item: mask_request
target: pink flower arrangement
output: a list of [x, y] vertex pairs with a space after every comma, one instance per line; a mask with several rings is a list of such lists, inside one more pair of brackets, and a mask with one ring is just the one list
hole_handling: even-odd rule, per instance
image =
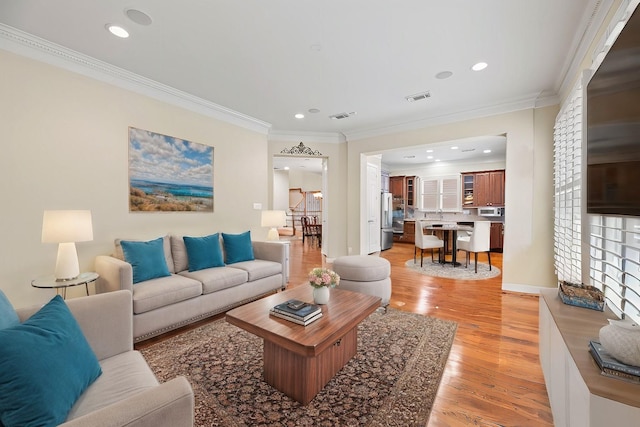
[[339, 275], [330, 269], [317, 267], [311, 270], [308, 277], [310, 285], [315, 288], [326, 287], [333, 287], [338, 286], [340, 279]]

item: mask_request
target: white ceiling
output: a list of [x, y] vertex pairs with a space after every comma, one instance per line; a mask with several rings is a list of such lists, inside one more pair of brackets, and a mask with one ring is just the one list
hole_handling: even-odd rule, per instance
[[[499, 0], [463, 1], [405, 0], [401, 1], [345, 0], [196, 0], [187, 2], [163, 0], [1, 0], [0, 23], [41, 38], [71, 50], [269, 124], [271, 134], [336, 135], [348, 138], [418, 122], [484, 114], [490, 111], [524, 108], [555, 102], [575, 57], [588, 32], [594, 29], [593, 18], [608, 0]], [[126, 9], [137, 9], [152, 17], [151, 25], [139, 25], [127, 17]], [[106, 23], [120, 24], [131, 33], [129, 39], [118, 39], [105, 30]], [[409, 103], [404, 97], [429, 90], [431, 98]], [[489, 63], [485, 71], [475, 72], [469, 68], [479, 60]], [[332, 121], [330, 114], [357, 113], [346, 119]], [[447, 80], [434, 77], [443, 70], [454, 73]], [[294, 119], [294, 113], [305, 113], [305, 119]]]

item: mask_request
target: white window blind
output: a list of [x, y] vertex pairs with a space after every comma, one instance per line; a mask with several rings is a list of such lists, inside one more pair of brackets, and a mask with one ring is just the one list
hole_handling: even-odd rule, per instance
[[[582, 273], [581, 250], [583, 237], [581, 232], [582, 206], [581, 200], [583, 161], [582, 155], [583, 149], [583, 89], [580, 83], [558, 113], [554, 130], [554, 234], [555, 266], [558, 279], [575, 283], [582, 283]], [[640, 323], [640, 217], [617, 217], [597, 215], [588, 215], [589, 234], [584, 237], [588, 243], [589, 253], [589, 262], [588, 266], [590, 285], [596, 286], [604, 292], [608, 307], [621, 318], [627, 317]]]
[[554, 130], [554, 252], [556, 273], [559, 280], [575, 283], [581, 283], [581, 195], [582, 173], [582, 85], [579, 84], [565, 104], [558, 115]]

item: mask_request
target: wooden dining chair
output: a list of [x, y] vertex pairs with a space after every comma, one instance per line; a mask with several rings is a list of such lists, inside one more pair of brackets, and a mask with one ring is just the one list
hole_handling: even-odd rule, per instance
[[302, 239], [304, 245], [305, 238], [309, 238], [312, 242], [317, 239], [319, 248], [321, 246], [322, 233], [321, 230], [321, 225], [317, 223], [317, 217], [313, 218], [313, 219], [307, 216], [301, 216], [302, 230]]

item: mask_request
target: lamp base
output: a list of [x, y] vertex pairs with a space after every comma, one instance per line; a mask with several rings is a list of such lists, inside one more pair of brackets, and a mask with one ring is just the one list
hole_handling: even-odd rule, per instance
[[267, 236], [267, 240], [270, 241], [279, 240], [279, 233], [276, 227], [274, 227], [270, 229]]
[[58, 249], [55, 272], [56, 281], [62, 281], [74, 279], [79, 275], [79, 266], [76, 248], [74, 241], [69, 243], [60, 243]]

